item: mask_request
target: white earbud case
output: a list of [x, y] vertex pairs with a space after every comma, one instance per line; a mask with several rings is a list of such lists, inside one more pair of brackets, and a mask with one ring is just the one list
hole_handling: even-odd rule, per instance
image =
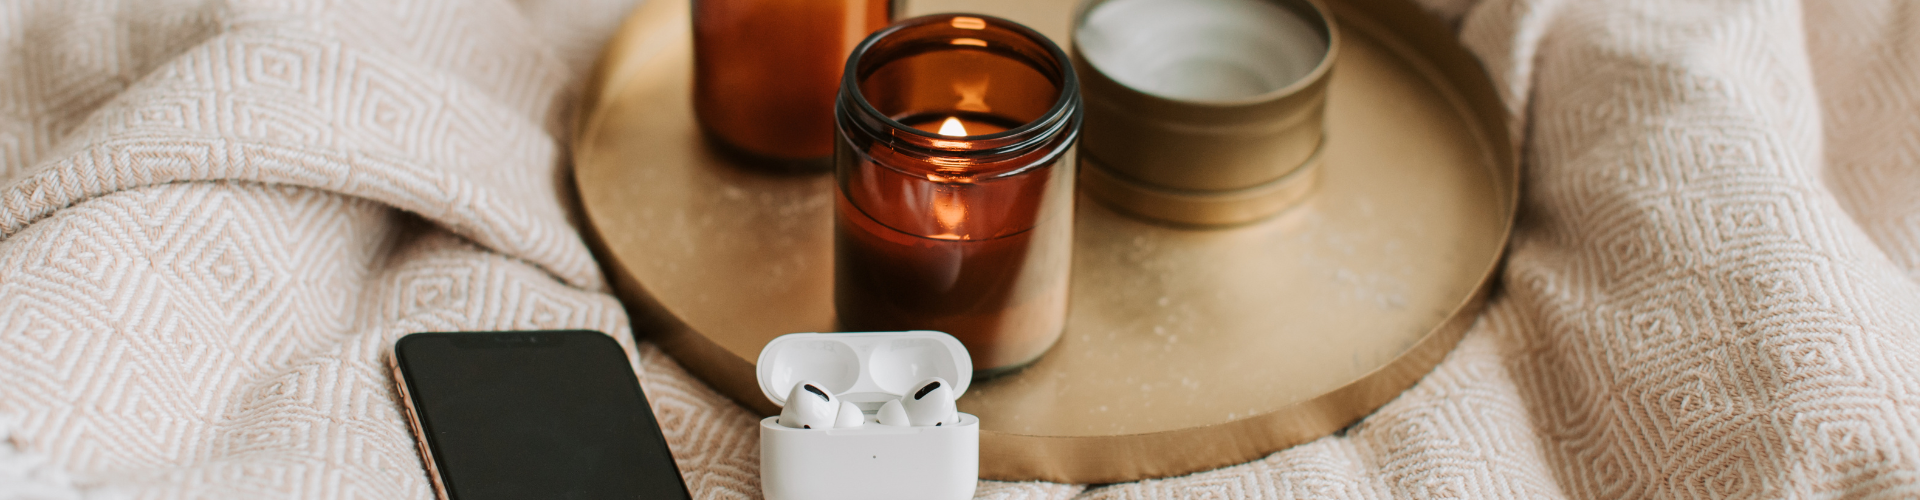
[[973, 368], [966, 348], [949, 334], [932, 331], [856, 333], [798, 333], [779, 336], [762, 349], [757, 366], [758, 383], [768, 399], [781, 406], [795, 383], [811, 379], [862, 410], [864, 424], [853, 428], [805, 429], [783, 427], [775, 416], [760, 421], [762, 487], [768, 500], [857, 499], [966, 499], [972, 497], [978, 477], [978, 418], [958, 412], [958, 422], [936, 426], [891, 426], [878, 424], [874, 413], [889, 400], [897, 400], [916, 383], [929, 377], [940, 377], [950, 382], [956, 400], [968, 389]]

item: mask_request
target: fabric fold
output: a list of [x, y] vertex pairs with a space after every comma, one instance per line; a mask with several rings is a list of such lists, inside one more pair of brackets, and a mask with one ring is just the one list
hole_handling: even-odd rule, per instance
[[[303, 186], [371, 199], [420, 215], [478, 243], [532, 262], [574, 286], [603, 291], [606, 285], [583, 241], [567, 219], [560, 147], [565, 122], [558, 101], [580, 77], [523, 33], [512, 43], [477, 44], [477, 40], [439, 40], [439, 48], [404, 36], [439, 23], [450, 28], [530, 30], [510, 23], [473, 27], [450, 5], [425, 4], [421, 16], [446, 16], [438, 20], [401, 19], [417, 24], [372, 22], [371, 4], [343, 3], [321, 13], [284, 12], [281, 16], [264, 15], [273, 9], [227, 6], [203, 15], [230, 23], [228, 29], [170, 57], [95, 109], [74, 109], [86, 118], [61, 135], [44, 158], [19, 171], [0, 191], [0, 239], [55, 211], [105, 193], [168, 182], [234, 180]], [[303, 14], [335, 19], [316, 28]], [[376, 25], [395, 32], [365, 32]], [[473, 53], [490, 44], [501, 50]]]

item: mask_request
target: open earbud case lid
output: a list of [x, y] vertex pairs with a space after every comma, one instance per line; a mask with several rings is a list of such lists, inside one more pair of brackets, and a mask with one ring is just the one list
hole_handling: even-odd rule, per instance
[[973, 369], [967, 349], [951, 335], [936, 331], [903, 331], [897, 332], [823, 333], [794, 333], [775, 338], [762, 349], [757, 362], [757, 376], [760, 387], [768, 399], [781, 406], [794, 385], [803, 380], [813, 380], [838, 395], [841, 400], [856, 403], [878, 403], [897, 398], [911, 389], [913, 384], [930, 377], [939, 377], [952, 384], [955, 397], [962, 396], [969, 386]]

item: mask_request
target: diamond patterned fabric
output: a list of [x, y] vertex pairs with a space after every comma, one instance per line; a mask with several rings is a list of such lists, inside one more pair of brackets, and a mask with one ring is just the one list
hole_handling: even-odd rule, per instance
[[[700, 498], [758, 498], [755, 418], [691, 377], [649, 343], [631, 344], [629, 324], [569, 218], [564, 139], [582, 77], [631, 1], [373, 0], [20, 0], [0, 3], [0, 498], [431, 498], [382, 361], [386, 347], [407, 331], [586, 327], [610, 332], [629, 346], [690, 485]], [[1681, 498], [1920, 497], [1920, 119], [1920, 6], [1901, 1], [1426, 0], [1495, 75], [1524, 145], [1523, 213], [1499, 287], [1484, 314], [1445, 362], [1410, 391], [1347, 431], [1237, 466], [1176, 478], [1102, 486], [982, 482], [982, 498]]]

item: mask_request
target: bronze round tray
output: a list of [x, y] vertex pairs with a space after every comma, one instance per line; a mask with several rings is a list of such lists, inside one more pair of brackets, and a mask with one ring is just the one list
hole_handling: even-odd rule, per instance
[[[1328, 105], [1328, 141], [1322, 183], [1307, 202], [1265, 222], [1219, 230], [1182, 229], [1129, 219], [1083, 196], [1079, 200], [1069, 329], [1051, 352], [1025, 371], [973, 385], [959, 406], [982, 419], [980, 475], [987, 479], [1103, 483], [1176, 475], [1243, 462], [1332, 433], [1378, 408], [1422, 377], [1451, 349], [1479, 309], [1508, 238], [1517, 198], [1517, 169], [1502, 107], [1489, 79], [1446, 27], [1403, 0], [1332, 0], [1342, 34]], [[574, 145], [577, 188], [595, 248], [642, 335], [649, 335], [697, 376], [763, 415], [777, 412], [755, 384], [753, 361], [766, 341], [784, 333], [833, 331], [830, 174], [776, 174], [734, 164], [705, 144], [693, 118], [690, 99], [691, 41], [686, 1], [660, 0], [639, 9], [609, 45], [586, 94], [587, 105]], [[1072, 1], [946, 0], [914, 3], [908, 13], [969, 10], [1021, 20], [1062, 41]]]

